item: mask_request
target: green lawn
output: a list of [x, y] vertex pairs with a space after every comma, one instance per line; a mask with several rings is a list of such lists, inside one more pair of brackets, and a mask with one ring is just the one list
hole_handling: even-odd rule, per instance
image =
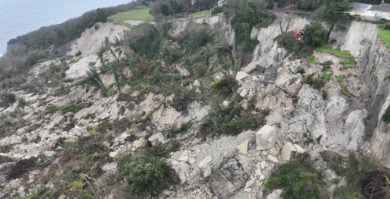
[[202, 10], [204, 11], [200, 11], [193, 13], [193, 15], [195, 18], [199, 18], [204, 17], [210, 15], [210, 10]]
[[136, 20], [152, 20], [154, 19], [152, 15], [150, 13], [150, 8], [141, 8], [143, 9], [138, 9], [132, 10], [125, 12], [121, 12], [111, 16], [108, 19], [116, 21]]
[[349, 53], [351, 52], [339, 49], [333, 49], [331, 45], [327, 44], [327, 45], [322, 46], [316, 49], [316, 51], [323, 53], [328, 53], [336, 56], [341, 58], [348, 59], [353, 59], [353, 56]]
[[381, 27], [378, 31], [378, 35], [382, 41], [386, 44], [386, 45], [390, 50], [390, 30], [386, 30], [382, 28]]

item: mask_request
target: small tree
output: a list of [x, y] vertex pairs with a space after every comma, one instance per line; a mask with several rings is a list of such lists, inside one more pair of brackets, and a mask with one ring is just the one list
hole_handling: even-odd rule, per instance
[[313, 47], [317, 47], [322, 45], [325, 44], [326, 34], [326, 32], [322, 26], [318, 23], [312, 23], [310, 24], [305, 26], [304, 31], [304, 42], [307, 44], [312, 46]]
[[350, 1], [348, 0], [332, 0], [326, 7], [324, 11], [322, 12], [321, 17], [323, 20], [327, 22], [330, 26], [329, 30], [326, 37], [327, 41], [329, 40], [330, 35], [332, 31], [335, 27], [342, 29], [345, 29], [345, 23], [346, 25], [350, 18], [350, 15], [346, 12], [351, 9], [352, 9], [352, 5]]
[[119, 159], [118, 164], [118, 169], [120, 174], [125, 177], [129, 185], [134, 192], [141, 194], [148, 194], [155, 195], [167, 188], [174, 182], [174, 174], [170, 166], [166, 163], [158, 158], [146, 153], [137, 153], [125, 155]]
[[150, 24], [142, 24], [132, 28], [132, 29], [129, 35], [127, 35], [128, 42], [131, 49], [133, 49], [135, 53], [139, 55], [148, 59], [154, 59], [158, 54], [160, 49], [161, 39], [160, 33], [158, 29], [152, 25]]

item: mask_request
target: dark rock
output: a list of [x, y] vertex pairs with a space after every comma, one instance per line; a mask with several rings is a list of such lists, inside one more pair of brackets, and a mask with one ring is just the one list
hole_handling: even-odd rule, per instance
[[276, 81], [277, 75], [277, 71], [278, 67], [276, 66], [272, 66], [266, 69], [265, 70], [264, 74], [264, 78], [263, 82], [269, 84], [274, 83], [275, 79]]
[[6, 176], [6, 180], [9, 180], [18, 178], [27, 172], [32, 168], [36, 166], [37, 158], [29, 158], [31, 159], [26, 159], [18, 161], [13, 167], [11, 167]]
[[248, 179], [248, 175], [243, 169], [242, 165], [235, 159], [231, 159], [225, 164], [224, 164], [220, 170], [215, 172], [210, 178], [209, 185], [212, 190], [214, 194], [218, 196], [218, 198], [227, 198], [234, 194], [235, 192], [244, 187], [246, 182]]

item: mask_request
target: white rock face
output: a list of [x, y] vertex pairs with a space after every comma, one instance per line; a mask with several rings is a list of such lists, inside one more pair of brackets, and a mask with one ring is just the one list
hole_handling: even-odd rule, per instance
[[347, 148], [349, 150], [357, 151], [359, 145], [362, 144], [365, 130], [364, 120], [367, 116], [367, 111], [363, 110], [357, 110], [352, 112], [351, 112], [348, 116], [345, 122], [344, 128], [344, 132], [346, 135], [349, 142]]
[[103, 45], [107, 37], [110, 42], [114, 42], [115, 38], [122, 39], [124, 32], [129, 29], [125, 26], [111, 22], [105, 23], [98, 23], [93, 27], [83, 32], [80, 38], [71, 43], [71, 51], [67, 54], [73, 55], [80, 51], [84, 55], [96, 54], [97, 50]]
[[378, 27], [376, 24], [358, 21], [352, 21], [347, 33], [344, 38], [339, 41], [343, 43], [342, 44], [341, 49], [350, 51], [350, 52], [353, 56], [358, 57], [364, 55], [368, 48], [373, 44], [377, 37], [377, 33]]
[[286, 162], [290, 160], [291, 158], [292, 152], [296, 151], [296, 150], [292, 143], [288, 142], [287, 143], [286, 142], [282, 148], [281, 157], [281, 158], [283, 162]]
[[265, 198], [268, 199], [280, 199], [281, 197], [281, 193], [282, 195], [283, 190], [279, 189], [277, 189], [275, 190]]
[[210, 162], [212, 161], [212, 157], [210, 156], [206, 156], [199, 164], [199, 166], [198, 164], [199, 168], [204, 168], [208, 167]]
[[345, 99], [339, 96], [334, 96], [336, 97], [332, 97], [327, 105], [326, 110], [326, 120], [334, 122], [340, 120], [340, 119], [343, 115], [342, 114], [347, 110], [348, 106]]
[[66, 71], [66, 75], [68, 79], [74, 80], [87, 77], [87, 73], [90, 69], [91, 68], [90, 65], [92, 63], [94, 67], [97, 63], [100, 67], [100, 64], [97, 56], [93, 54], [92, 54], [90, 55], [85, 56], [75, 63], [70, 65], [69, 69]]
[[242, 143], [238, 145], [237, 145], [236, 149], [237, 149], [239, 153], [243, 154], [247, 154], [248, 152], [248, 150], [249, 140], [247, 140]]
[[257, 149], [260, 150], [265, 150], [269, 149], [274, 146], [278, 136], [277, 134], [277, 130], [274, 126], [264, 125], [256, 134], [256, 141]]
[[239, 81], [249, 76], [248, 75], [247, 73], [243, 71], [238, 71], [240, 72], [237, 72], [236, 76], [236, 80]]
[[166, 142], [166, 138], [164, 136], [161, 132], [154, 134], [150, 137], [148, 139], [152, 144], [152, 146], [157, 146]]
[[268, 155], [267, 158], [268, 160], [272, 162], [278, 164], [276, 163], [280, 163], [279, 162], [278, 158], [272, 155]]
[[[254, 51], [253, 60], [242, 70], [249, 72], [256, 68], [257, 64], [258, 65], [265, 67], [275, 66], [282, 61], [286, 54], [286, 51], [278, 46], [277, 42], [274, 42], [274, 38], [280, 34], [281, 32], [279, 24], [279, 20], [275, 20], [275, 22], [266, 28], [256, 29], [252, 30], [252, 36], [256, 38], [259, 42]], [[285, 28], [290, 20], [290, 29], [295, 29], [299, 30], [303, 29], [305, 25], [311, 22], [304, 18], [292, 17], [288, 16], [281, 19], [282, 21], [282, 26]]]

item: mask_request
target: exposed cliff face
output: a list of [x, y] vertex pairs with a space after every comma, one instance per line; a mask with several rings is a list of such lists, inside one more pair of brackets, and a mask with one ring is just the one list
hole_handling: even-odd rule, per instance
[[286, 51], [282, 48], [280, 48], [275, 40], [276, 37], [281, 34], [281, 27], [285, 31], [290, 31], [294, 29], [299, 30], [303, 29], [306, 24], [310, 23], [309, 19], [297, 17], [288, 17], [284, 16], [274, 21], [271, 25], [265, 28], [257, 29], [253, 29], [251, 36], [257, 39], [259, 43], [255, 48], [252, 61], [245, 67], [244, 71], [248, 72], [252, 70], [257, 66], [265, 67], [266, 68], [274, 66], [282, 62], [286, 55]]
[[383, 122], [381, 118], [389, 105], [390, 91], [389, 81], [385, 79], [390, 73], [390, 55], [389, 50], [377, 36], [378, 26], [375, 24], [353, 21], [344, 37], [339, 35], [339, 41], [341, 48], [349, 51], [357, 58], [360, 74], [360, 82], [361, 88], [359, 100], [367, 112], [367, 116], [364, 120], [364, 125], [359, 124], [361, 127], [355, 130], [353, 134], [359, 134], [363, 128], [364, 130], [364, 141], [359, 143], [369, 147], [364, 147], [367, 153], [373, 153], [385, 166], [390, 167], [390, 160], [388, 156], [390, 151], [389, 146], [389, 139], [390, 125]]
[[371, 140], [372, 148], [375, 155], [383, 161], [386, 166], [390, 167], [390, 158], [388, 155], [390, 151], [390, 125], [382, 121], [383, 115], [390, 103], [390, 90], [389, 81], [384, 78], [390, 74], [390, 55], [389, 50], [380, 39], [376, 39], [372, 46], [368, 56], [368, 62], [366, 66], [362, 66], [362, 82], [363, 84], [362, 91], [364, 95], [363, 99], [367, 107], [368, 113], [368, 117], [365, 123], [366, 125], [366, 134]]
[[[14, 133], [0, 138], [0, 145], [9, 145], [9, 149], [0, 151], [0, 155], [9, 156], [11, 160], [0, 165], [0, 197], [25, 196], [25, 191], [20, 188], [29, 187], [28, 192], [36, 192], [41, 189], [53, 186], [54, 180], [36, 185], [31, 184], [33, 180], [45, 181], [42, 176], [64, 172], [67, 167], [72, 168], [73, 164], [64, 162], [63, 143], [85, 138], [92, 140], [98, 136], [92, 129], [98, 128], [102, 121], [116, 121], [110, 125], [119, 125], [126, 121], [131, 124], [118, 132], [108, 129], [102, 143], [107, 150], [103, 153], [111, 160], [92, 167], [103, 173], [96, 179], [96, 188], [106, 189], [104, 198], [126, 198], [129, 194], [119, 186], [110, 190], [98, 183], [117, 175], [116, 161], [120, 155], [136, 151], [149, 144], [156, 147], [173, 139], [167, 132], [186, 123], [193, 123], [188, 132], [182, 135], [177, 135], [182, 147], [179, 151], [173, 152], [166, 158], [179, 178], [180, 183], [160, 195], [161, 198], [268, 198], [280, 198], [280, 190], [276, 191], [268, 197], [263, 194], [264, 185], [275, 167], [290, 160], [296, 154], [308, 152], [315, 161], [315, 166], [322, 171], [327, 170], [327, 166], [321, 159], [319, 152], [329, 150], [346, 154], [349, 151], [358, 151], [369, 155], [373, 154], [390, 168], [390, 126], [382, 121], [382, 116], [390, 103], [390, 86], [385, 77], [390, 74], [390, 51], [377, 37], [377, 25], [363, 22], [352, 22], [347, 32], [334, 32], [333, 37], [341, 48], [350, 51], [357, 61], [357, 66], [343, 71], [340, 58], [329, 54], [315, 52], [314, 56], [321, 63], [332, 61], [330, 68], [334, 74], [322, 89], [328, 94], [303, 82], [305, 74], [322, 74], [323, 66], [319, 64], [310, 65], [303, 59], [293, 59], [284, 49], [280, 48], [273, 39], [281, 33], [280, 20], [284, 30], [289, 22], [288, 30], [301, 29], [311, 21], [298, 17], [288, 18], [285, 14], [268, 27], [252, 30], [252, 37], [257, 38], [259, 42], [254, 52], [252, 61], [235, 75], [239, 88], [233, 92], [243, 100], [236, 102], [228, 98], [221, 103], [225, 107], [236, 105], [246, 110], [251, 102], [254, 107], [252, 111], [269, 110], [265, 119], [264, 126], [257, 129], [244, 131], [236, 136], [215, 136], [202, 140], [195, 136], [199, 131], [199, 126], [213, 108], [206, 102], [194, 101], [189, 105], [186, 113], [177, 110], [171, 106], [174, 95], [167, 96], [150, 92], [142, 96], [139, 91], [131, 92], [126, 101], [117, 101], [115, 92], [111, 97], [102, 98], [99, 93], [83, 85], [72, 84], [72, 91], [64, 96], [55, 96], [22, 94], [30, 104], [20, 110], [23, 114], [23, 120], [31, 121]], [[87, 60], [91, 57], [96, 66], [97, 58], [95, 54], [107, 36], [110, 40], [121, 35], [126, 27], [109, 23], [100, 25], [99, 30], [91, 29], [86, 31], [80, 39], [74, 41], [72, 54], [80, 50], [82, 55], [67, 61], [73, 63], [68, 71], [73, 71], [70, 81], [83, 79], [86, 75], [81, 75], [80, 68], [85, 72], [90, 66]], [[28, 174], [26, 182], [21, 179], [6, 180], [4, 176], [16, 161], [31, 158], [39, 157], [38, 162], [43, 164], [49, 162], [51, 166], [44, 170], [36, 168]], [[204, 20], [223, 33], [228, 43], [233, 44], [234, 34], [228, 24], [218, 16]], [[48, 112], [46, 105], [50, 103], [60, 106], [75, 103], [75, 99], [90, 105], [82, 108], [74, 113]], [[209, 89], [210, 82], [203, 79], [187, 82], [183, 89], [190, 89], [197, 95], [208, 94], [203, 91]], [[188, 25], [188, 21], [178, 21], [171, 31], [172, 35], [181, 33]], [[336, 75], [345, 75], [344, 82], [351, 95], [343, 94]], [[109, 87], [114, 87], [115, 82], [112, 74], [105, 74], [101, 80]], [[17, 110], [16, 105], [0, 112], [4, 114]], [[45, 69], [39, 64], [34, 74]], [[196, 19], [195, 23], [203, 23], [203, 20]], [[327, 178], [331, 179], [336, 174], [329, 174]], [[122, 90], [131, 88], [127, 84]], [[131, 75], [125, 74], [126, 78], [131, 79]], [[1, 184], [10, 184], [6, 188]], [[68, 129], [68, 124], [74, 125]], [[221, 76], [217, 73], [213, 77]]]

